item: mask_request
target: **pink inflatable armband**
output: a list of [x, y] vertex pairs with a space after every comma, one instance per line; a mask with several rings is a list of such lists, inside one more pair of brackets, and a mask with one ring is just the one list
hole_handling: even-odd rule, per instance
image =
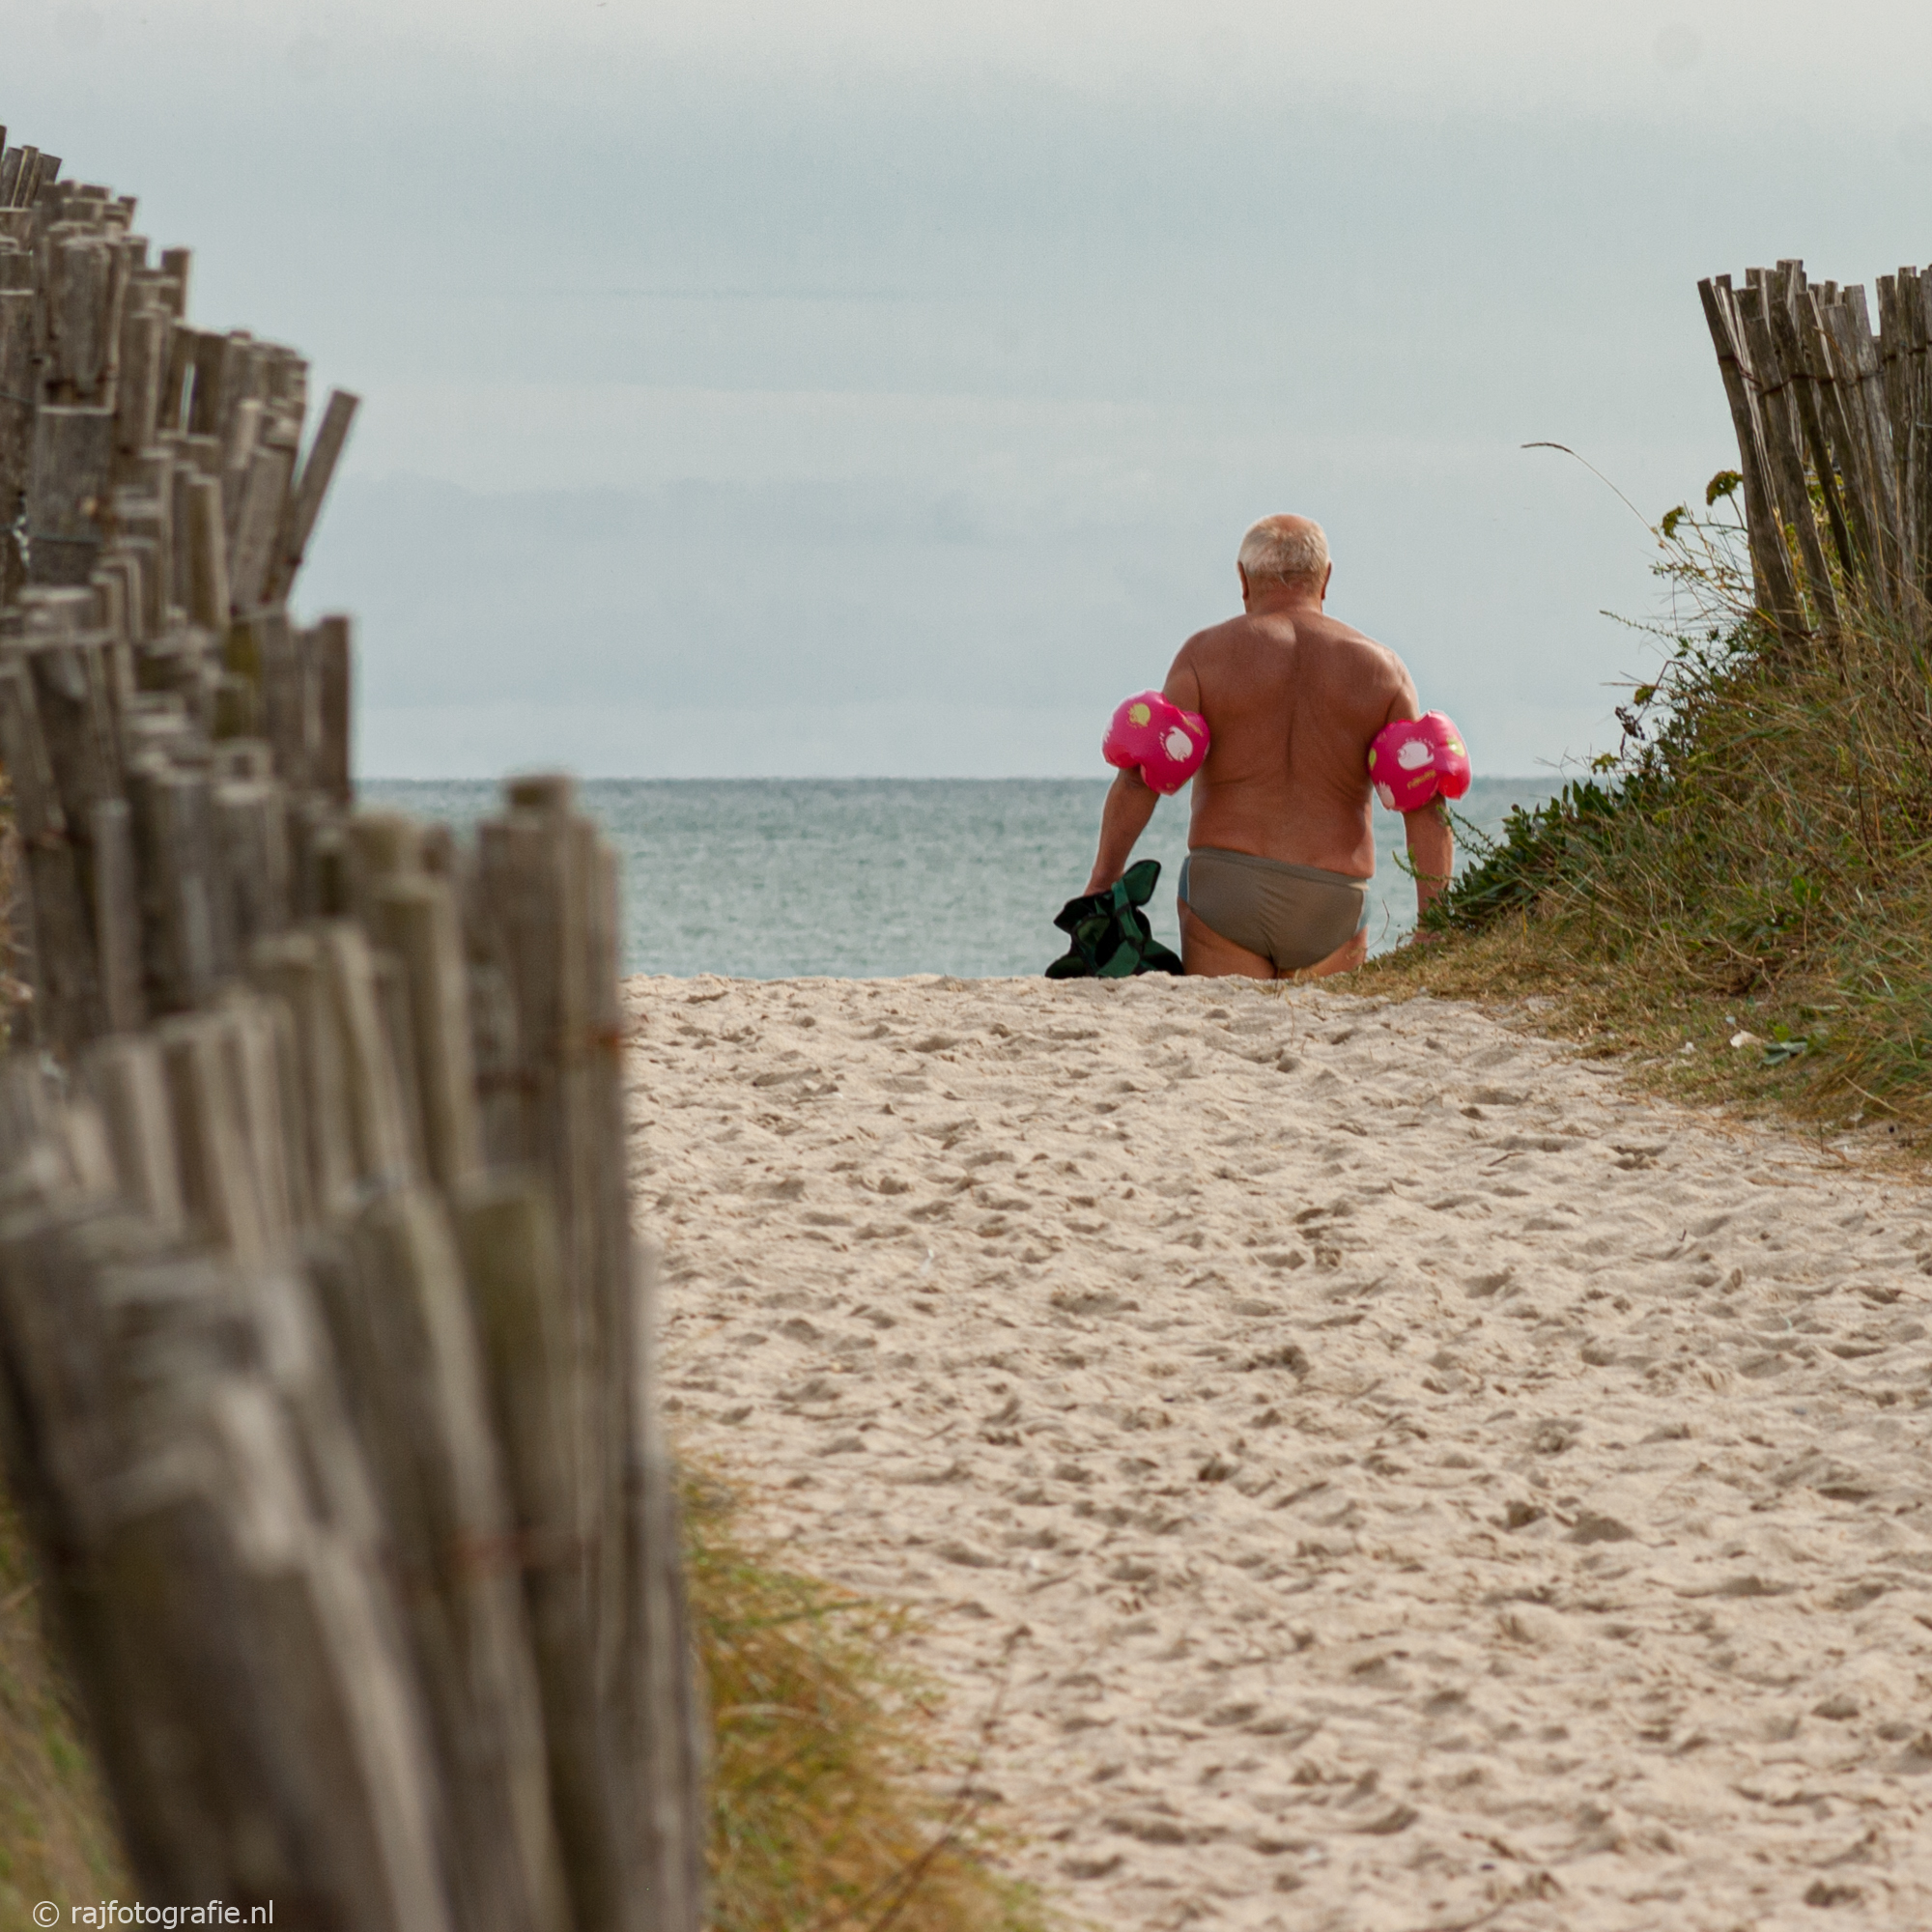
[[1124, 700], [1114, 713], [1101, 748], [1108, 763], [1123, 770], [1138, 766], [1149, 787], [1166, 796], [1176, 793], [1196, 774], [1208, 753], [1210, 740], [1206, 721], [1201, 715], [1179, 709], [1158, 693], [1148, 691]]
[[1460, 799], [1467, 790], [1471, 777], [1471, 764], [1458, 729], [1445, 714], [1432, 711], [1416, 721], [1400, 721], [1389, 724], [1373, 739], [1368, 757], [1369, 775], [1383, 807], [1406, 813], [1418, 810], [1434, 798]]

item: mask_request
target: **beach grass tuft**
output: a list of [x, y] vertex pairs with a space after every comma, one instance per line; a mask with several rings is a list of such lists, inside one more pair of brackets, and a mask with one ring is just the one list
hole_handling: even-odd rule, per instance
[[[1045, 1932], [1056, 1923], [1027, 1887], [996, 1873], [985, 1857], [993, 1842], [967, 1767], [946, 1761], [935, 1742], [930, 1689], [901, 1662], [905, 1613], [850, 1597], [785, 1568], [742, 1529], [732, 1492], [712, 1478], [685, 1482], [686, 1559], [697, 1649], [716, 1724], [707, 1925], [711, 1932]], [[62, 1664], [42, 1629], [38, 1583], [19, 1518], [0, 1492], [0, 1918], [25, 1925], [31, 1906], [48, 1899], [63, 1909], [131, 1894], [116, 1823]]]
[[1623, 745], [1536, 810], [1516, 810], [1494, 840], [1463, 830], [1474, 861], [1424, 919], [1424, 942], [1371, 968], [1387, 990], [1538, 998], [1542, 1022], [1649, 1065], [1686, 1095], [1793, 1114], [1829, 1127], [1883, 1122], [1907, 1132], [1932, 1125], [1932, 677], [1925, 614], [1881, 610], [1851, 582], [1841, 586], [1840, 622], [1805, 638], [1780, 637], [1755, 611], [1741, 530], [1677, 510], [1658, 527], [1674, 606], [1662, 669], [1620, 706]]
[[1043, 1932], [1053, 1920], [1031, 1889], [996, 1872], [986, 1857], [993, 1844], [970, 1762], [962, 1765], [938, 1747], [933, 1689], [904, 1662], [905, 1610], [858, 1598], [795, 1573], [746, 1529], [733, 1491], [715, 1478], [694, 1474], [685, 1484], [687, 1577], [714, 1731], [710, 1925], [714, 1932]]
[[129, 1895], [117, 1826], [93, 1764], [75, 1696], [45, 1637], [40, 1581], [17, 1513], [0, 1492], [0, 1924], [27, 1925], [34, 1906], [52, 1901], [67, 1923], [71, 1909]]

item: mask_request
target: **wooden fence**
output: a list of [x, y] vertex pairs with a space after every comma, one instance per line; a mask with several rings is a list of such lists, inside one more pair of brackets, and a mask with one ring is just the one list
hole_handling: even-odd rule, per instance
[[1863, 287], [1808, 282], [1801, 261], [1785, 260], [1774, 270], [1750, 269], [1741, 289], [1726, 274], [1698, 284], [1723, 377], [1740, 450], [1743, 496], [1758, 607], [1788, 640], [1838, 632], [1847, 589], [1889, 617], [1920, 627], [1932, 603], [1932, 270], [1906, 268], [1877, 280], [1877, 331]]
[[699, 1920], [701, 1730], [685, 1626], [672, 1491], [649, 1390], [649, 1264], [631, 1237], [621, 1091], [615, 862], [561, 779], [517, 781], [470, 844], [401, 815], [352, 809], [348, 623], [295, 624], [287, 600], [356, 404], [332, 394], [305, 450], [306, 367], [289, 349], [187, 326], [185, 251], [151, 258], [129, 200], [58, 181], [58, 160], [5, 147], [0, 204], [0, 755], [14, 790], [16, 977], [9, 1055], [0, 1068], [0, 1434], [146, 1904], [273, 1904], [275, 1924], [373, 1932], [694, 1932]]

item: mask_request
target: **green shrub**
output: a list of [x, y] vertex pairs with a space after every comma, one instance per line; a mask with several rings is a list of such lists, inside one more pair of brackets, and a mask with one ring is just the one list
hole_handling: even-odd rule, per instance
[[1932, 1122], [1932, 681], [1925, 613], [1884, 613], [1843, 585], [1841, 626], [1804, 639], [1777, 637], [1753, 611], [1737, 526], [1676, 511], [1659, 526], [1662, 574], [1679, 610], [1662, 671], [1622, 706], [1623, 745], [1543, 807], [1514, 812], [1494, 840], [1461, 828], [1476, 858], [1424, 922], [1451, 945], [1411, 949], [1384, 970], [1442, 987], [1487, 966], [1510, 983], [1579, 999], [1580, 1030], [1616, 1033], [1626, 1044], [1727, 1044], [1721, 1070], [1698, 1063], [1687, 1073], [1818, 1114], [1881, 1112]]

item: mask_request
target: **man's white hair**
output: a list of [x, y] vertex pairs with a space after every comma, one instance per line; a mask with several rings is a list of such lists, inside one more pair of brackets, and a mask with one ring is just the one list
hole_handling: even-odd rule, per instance
[[1268, 580], [1291, 583], [1306, 582], [1320, 585], [1328, 568], [1330, 557], [1325, 534], [1320, 526], [1308, 520], [1278, 515], [1262, 518], [1243, 536], [1237, 559], [1250, 581]]

